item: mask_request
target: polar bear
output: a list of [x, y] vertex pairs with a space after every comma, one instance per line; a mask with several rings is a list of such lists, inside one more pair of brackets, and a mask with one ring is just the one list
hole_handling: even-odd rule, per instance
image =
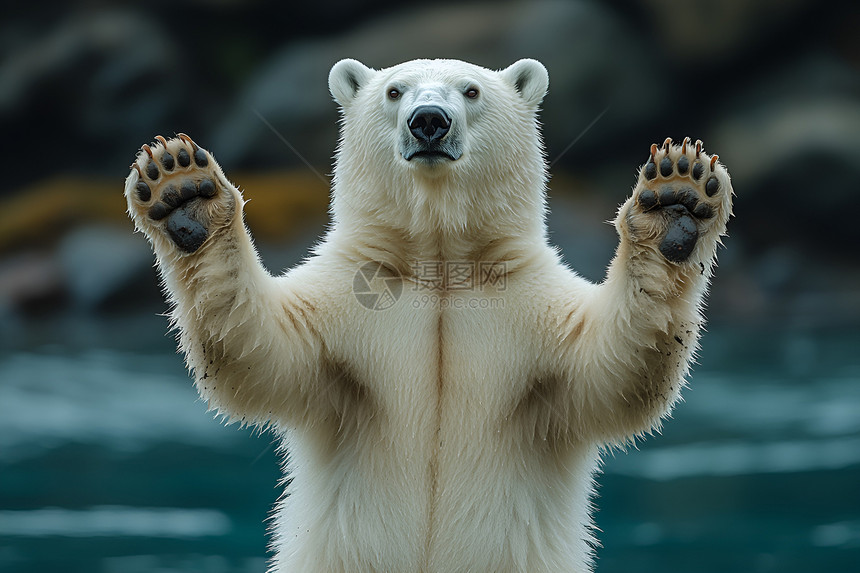
[[278, 277], [263, 269], [243, 220], [243, 197], [209, 153], [184, 134], [142, 147], [125, 185], [129, 214], [151, 242], [172, 307], [171, 316], [199, 392], [213, 410], [241, 423], [273, 428], [282, 436], [289, 482], [274, 519], [272, 572], [580, 572], [592, 570], [594, 541], [589, 500], [600, 453], [654, 430], [679, 396], [699, 336], [703, 298], [715, 265], [715, 252], [731, 210], [732, 188], [727, 170], [697, 142], [653, 144], [631, 194], [614, 218], [620, 241], [603, 283], [590, 283], [565, 266], [548, 242], [545, 222], [547, 169], [536, 113], [548, 87], [548, 73], [538, 61], [524, 59], [499, 72], [453, 60], [419, 60], [376, 71], [355, 60], [342, 60], [330, 70], [329, 88], [342, 113], [341, 136], [335, 160], [330, 229], [306, 261]]

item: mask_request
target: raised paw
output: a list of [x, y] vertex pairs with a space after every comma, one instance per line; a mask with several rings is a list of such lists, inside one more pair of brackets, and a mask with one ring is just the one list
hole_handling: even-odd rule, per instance
[[715, 244], [718, 236], [723, 233], [731, 208], [732, 191], [729, 176], [716, 155], [710, 156], [704, 153], [701, 140], [693, 144], [686, 137], [681, 145], [674, 144], [667, 138], [662, 145], [652, 144], [648, 162], [640, 169], [639, 178], [632, 197], [633, 202], [627, 212], [627, 222], [633, 239], [640, 242], [655, 240], [660, 253], [669, 261], [679, 263], [686, 262], [703, 239]]
[[132, 171], [126, 182], [126, 194], [130, 212], [138, 226], [150, 236], [159, 230], [167, 234], [175, 246], [185, 253], [195, 253], [206, 241], [214, 227], [227, 221], [232, 217], [236, 202], [231, 186], [209, 153], [200, 147], [185, 134], [179, 134], [175, 139], [167, 140], [161, 136], [156, 136], [157, 144], [143, 145], [132, 167]]

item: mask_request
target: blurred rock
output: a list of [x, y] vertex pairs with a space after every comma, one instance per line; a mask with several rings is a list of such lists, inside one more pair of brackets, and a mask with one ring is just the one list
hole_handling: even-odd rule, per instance
[[14, 315], [20, 312], [27, 314], [42, 314], [63, 306], [67, 293], [63, 272], [55, 257], [47, 253], [38, 251], [23, 251], [9, 258], [0, 260], [0, 322], [11, 320]]
[[752, 252], [762, 252], [776, 244], [817, 259], [838, 259], [840, 263], [856, 265], [858, 241], [854, 225], [839, 220], [839, 214], [855, 201], [860, 185], [860, 166], [855, 153], [860, 146], [860, 78], [854, 69], [837, 63], [820, 53], [814, 53], [772, 74], [730, 100], [719, 124], [714, 129], [708, 145], [720, 152], [721, 158], [730, 168], [737, 197], [735, 208], [738, 218], [731, 223], [732, 230]]
[[[364, 23], [348, 34], [287, 45], [258, 72], [209, 141], [227, 168], [238, 165], [256, 167], [307, 163], [328, 168], [335, 147], [337, 111], [326, 86], [328, 71], [336, 61], [350, 56], [378, 69], [416, 58], [457, 58], [498, 70], [525, 56], [541, 60], [550, 71], [550, 90], [542, 117], [550, 160], [557, 158], [602, 112], [610, 108], [571, 155], [601, 142], [609, 142], [620, 133], [648, 121], [649, 117], [669, 103], [659, 81], [661, 70], [651, 66], [641, 38], [614, 13], [593, 2], [546, 0], [531, 3], [511, 2], [435, 6], [403, 11]], [[290, 145], [302, 156], [295, 157]]]
[[133, 227], [125, 212], [126, 205], [122, 193], [122, 179], [113, 179], [75, 176], [44, 179], [21, 190], [10, 198], [0, 197], [0, 256], [18, 250], [30, 250], [36, 248], [53, 249], [62, 237], [71, 229], [93, 222], [114, 222], [127, 227], [130, 233]]
[[91, 310], [96, 309], [126, 289], [131, 290], [124, 303], [134, 305], [134, 294], [138, 289], [137, 280], [152, 274], [153, 256], [146, 242], [125, 229], [109, 226], [91, 226], [74, 230], [63, 239], [58, 249], [58, 259], [65, 276], [72, 305], [78, 310]]
[[[22, 36], [14, 47], [6, 46], [0, 67], [0, 123], [7, 134], [15, 133], [16, 144], [4, 152], [4, 160], [10, 164], [37, 169], [42, 173], [66, 170], [88, 173], [122, 169], [131, 162], [135, 149], [117, 146], [115, 142], [138, 141], [137, 146], [154, 136], [158, 125], [166, 125], [179, 108], [187, 90], [185, 63], [171, 41], [151, 19], [135, 14], [116, 10], [83, 12], [44, 29], [40, 28]], [[4, 189], [13, 189], [33, 175], [27, 168], [7, 173]]]
[[804, 10], [816, 5], [812, 0], [760, 0], [753, 2], [746, 0], [725, 0], [718, 2], [678, 2], [674, 0], [640, 0], [639, 4], [648, 23], [653, 26], [655, 40], [659, 42], [668, 59], [678, 64], [712, 65], [725, 62], [741, 54], [775, 34], [788, 23], [803, 15]]

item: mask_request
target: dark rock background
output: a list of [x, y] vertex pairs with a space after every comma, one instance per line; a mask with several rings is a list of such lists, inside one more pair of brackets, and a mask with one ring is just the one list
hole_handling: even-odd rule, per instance
[[[337, 112], [325, 86], [329, 67], [341, 57], [354, 57], [377, 69], [415, 57], [452, 57], [499, 69], [522, 57], [536, 57], [548, 67], [552, 84], [541, 113], [551, 169], [552, 236], [573, 266], [592, 280], [600, 280], [617, 240], [607, 221], [628, 192], [650, 144], [667, 136], [700, 138], [730, 168], [738, 198], [709, 307], [711, 321], [783, 321], [796, 326], [853, 323], [860, 317], [860, 271], [852, 202], [860, 189], [860, 43], [857, 39], [860, 11], [854, 2], [830, 3], [825, 9], [810, 0], [692, 3], [651, 0], [438, 3], [413, 9], [375, 2], [279, 3], [199, 0], [195, 2], [103, 3], [21, 3], [5, 8], [0, 31], [0, 129], [4, 135], [0, 200], [0, 325], [23, 324], [32, 316], [70, 311], [100, 314], [161, 304], [144, 239], [132, 235], [119, 192], [138, 146], [159, 134], [189, 133], [211, 150], [240, 185], [243, 173], [283, 173], [262, 197], [278, 197], [279, 210], [249, 207], [249, 225], [269, 230], [257, 235], [266, 261], [273, 270], [294, 263], [325, 225], [325, 188], [316, 175], [329, 173], [336, 137]], [[312, 194], [308, 208], [293, 209], [291, 197]], [[256, 198], [255, 187], [246, 184], [246, 196]]]

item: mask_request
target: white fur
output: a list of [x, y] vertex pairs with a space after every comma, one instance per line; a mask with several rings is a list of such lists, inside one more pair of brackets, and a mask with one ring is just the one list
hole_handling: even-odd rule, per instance
[[[181, 254], [132, 199], [139, 172], [131, 171], [126, 188], [131, 214], [152, 241], [173, 307], [172, 315], [198, 389], [212, 408], [234, 420], [276, 428], [283, 435], [290, 486], [276, 510], [272, 572], [530, 572], [591, 571], [592, 564], [591, 479], [602, 448], [625, 443], [657, 427], [679, 395], [703, 320], [699, 311], [713, 267], [716, 245], [731, 210], [729, 176], [718, 163], [715, 170], [724, 190], [689, 262], [669, 264], [655, 248], [660, 222], [627, 199], [615, 221], [622, 240], [603, 284], [591, 284], [561, 264], [547, 240], [544, 220], [546, 172], [536, 114], [548, 82], [544, 67], [526, 59], [499, 73], [459, 61], [421, 60], [377, 71], [349, 59], [332, 68], [329, 87], [344, 113], [333, 187], [333, 226], [307, 262], [276, 278], [261, 267], [241, 217], [242, 198], [212, 160], [222, 193], [210, 206], [210, 238], [196, 254]], [[436, 167], [403, 159], [398, 152], [406, 118], [425, 92], [449, 111], [463, 149], [463, 158]], [[414, 274], [416, 261], [502, 261], [507, 273], [504, 289], [490, 283], [466, 292], [421, 289]], [[375, 312], [360, 305], [352, 293], [354, 274], [365, 261], [378, 261], [406, 279], [401, 299], [390, 309]], [[470, 86], [480, 90], [476, 100], [462, 95]], [[387, 96], [392, 85], [403, 93], [395, 102]]]

